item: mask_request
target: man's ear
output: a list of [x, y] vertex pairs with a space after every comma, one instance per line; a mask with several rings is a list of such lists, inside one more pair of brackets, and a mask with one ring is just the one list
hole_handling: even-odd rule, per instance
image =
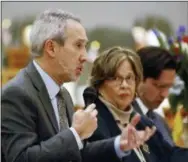
[[144, 88], [144, 83], [142, 82], [140, 82], [138, 86], [137, 84], [136, 90], [137, 96], [141, 96]]
[[46, 40], [44, 44], [44, 52], [47, 53], [48, 56], [51, 57], [55, 57], [55, 51], [57, 47], [57, 43], [52, 40]]

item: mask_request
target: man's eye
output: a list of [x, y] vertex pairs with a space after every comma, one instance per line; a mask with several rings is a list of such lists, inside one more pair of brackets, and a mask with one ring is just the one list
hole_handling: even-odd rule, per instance
[[166, 85], [160, 85], [158, 86], [162, 89], [170, 88], [170, 86]]
[[82, 45], [80, 44], [75, 45], [79, 48], [81, 48]]
[[121, 77], [116, 77], [117, 82], [118, 81], [121, 81], [125, 79]]

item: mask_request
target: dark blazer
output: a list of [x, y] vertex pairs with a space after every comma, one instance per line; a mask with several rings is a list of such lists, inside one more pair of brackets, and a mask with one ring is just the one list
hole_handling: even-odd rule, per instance
[[[2, 92], [1, 107], [2, 111], [1, 122], [1, 144], [3, 161], [10, 162], [63, 162], [72, 161], [79, 162], [83, 161], [86, 162], [107, 161], [110, 159], [118, 159], [114, 150], [114, 140], [113, 138], [106, 140], [88, 144], [87, 140], [84, 149], [80, 151], [74, 136], [69, 128], [60, 132], [59, 132], [57, 123], [51, 102], [45, 86], [40, 75], [35, 68], [32, 61], [27, 67], [23, 69], [7, 84], [3, 87]], [[69, 93], [66, 91], [64, 95], [66, 103], [68, 121], [70, 126], [72, 122], [73, 108], [73, 104]], [[110, 154], [110, 156], [105, 156], [106, 152]]]
[[[170, 140], [171, 138], [171, 143], [175, 144], [174, 143], [172, 137], [172, 133], [170, 129], [165, 121], [158, 113], [154, 112], [153, 112], [155, 116], [160, 122], [161, 126], [165, 128], [163, 129], [167, 132], [165, 132], [168, 136]], [[139, 105], [135, 99], [132, 104], [134, 108], [135, 111], [142, 115], [144, 115]]]
[[[143, 147], [141, 147], [142, 151], [147, 162], [176, 162], [180, 161], [183, 162], [187, 162], [188, 154], [188, 149], [182, 149], [175, 147], [170, 146], [166, 141], [163, 141], [163, 139], [160, 133], [160, 132], [157, 131], [154, 136], [151, 137]], [[121, 132], [114, 119], [112, 115], [105, 105], [97, 98], [95, 101], [96, 107], [98, 111], [98, 127], [97, 129], [89, 140], [90, 141], [95, 141], [99, 140], [106, 139], [120, 135]], [[136, 128], [139, 130], [141, 130], [148, 126], [150, 127], [154, 125], [152, 121], [147, 118], [143, 116], [142, 115], [141, 120], [137, 125]], [[135, 151], [131, 151], [131, 154], [127, 156], [122, 160], [125, 162], [138, 162], [139, 160], [134, 152]], [[117, 162], [122, 161], [119, 159], [117, 160], [111, 160], [107, 162]], [[132, 112], [134, 113], [130, 115], [133, 116], [137, 112]]]

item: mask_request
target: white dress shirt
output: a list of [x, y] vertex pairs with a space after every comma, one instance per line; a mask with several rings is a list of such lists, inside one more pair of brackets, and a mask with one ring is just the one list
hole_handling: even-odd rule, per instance
[[[36, 61], [33, 60], [33, 63], [40, 75], [45, 85], [48, 92], [48, 94], [50, 98], [53, 108], [55, 114], [59, 129], [60, 129], [60, 122], [58, 109], [57, 104], [57, 98], [56, 96], [60, 89], [59, 85], [40, 67], [36, 62]], [[83, 147], [82, 141], [81, 140], [75, 129], [72, 126], [70, 129], [75, 137], [78, 145], [79, 149], [82, 149]]]
[[149, 110], [144, 104], [141, 99], [137, 97], [136, 100], [140, 107], [142, 112], [143, 112], [144, 115], [146, 115]]

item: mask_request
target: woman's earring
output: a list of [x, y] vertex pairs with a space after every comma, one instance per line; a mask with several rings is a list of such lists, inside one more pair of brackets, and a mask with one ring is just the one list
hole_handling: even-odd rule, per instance
[[135, 96], [135, 98], [138, 97], [138, 93], [136, 91], [135, 94], [134, 98]]

